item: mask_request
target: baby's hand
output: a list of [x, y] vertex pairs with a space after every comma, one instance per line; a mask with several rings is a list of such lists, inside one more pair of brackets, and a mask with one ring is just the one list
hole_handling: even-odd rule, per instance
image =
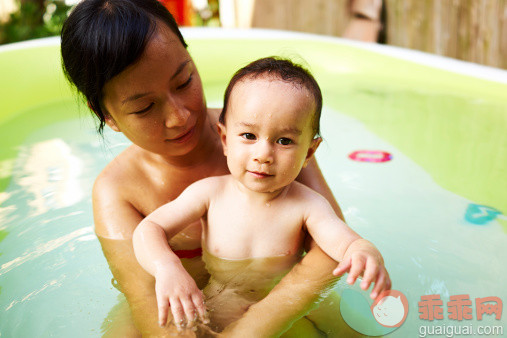
[[204, 323], [208, 323], [208, 320], [201, 290], [199, 290], [195, 282], [181, 264], [171, 264], [171, 265], [157, 268], [155, 275], [156, 283], [155, 288], [158, 307], [159, 323], [161, 327], [165, 326], [167, 322], [169, 306], [171, 310], [174, 322], [178, 330], [180, 330], [185, 327], [191, 327], [199, 319]]
[[358, 239], [351, 244], [347, 250], [342, 261], [332, 273], [337, 276], [344, 274], [348, 270], [349, 274], [346, 282], [353, 285], [358, 276], [364, 271], [361, 286], [362, 290], [367, 290], [372, 282], [376, 284], [371, 293], [370, 296], [373, 300], [382, 292], [391, 288], [391, 281], [388, 273], [385, 268], [382, 256], [375, 246], [367, 240], [362, 239]]

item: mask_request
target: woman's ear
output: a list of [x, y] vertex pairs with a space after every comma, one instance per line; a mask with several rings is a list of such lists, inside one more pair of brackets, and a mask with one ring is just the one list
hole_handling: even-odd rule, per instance
[[106, 115], [105, 117], [105, 121], [108, 126], [114, 131], [116, 132], [120, 132], [121, 131], [114, 120], [110, 115]]
[[225, 125], [219, 122], [218, 121], [217, 126], [218, 132], [220, 136], [220, 139], [222, 143], [224, 155], [227, 156], [227, 152], [226, 127]]
[[[104, 116], [105, 122], [112, 130], [116, 132], [120, 132], [120, 130], [113, 118], [107, 113], [103, 112]], [[88, 101], [87, 100], [87, 105], [91, 111], [93, 111], [97, 116], [97, 117], [101, 118], [101, 114], [96, 111], [93, 108], [92, 104]]]
[[318, 147], [322, 141], [322, 139], [323, 138], [320, 137], [312, 139], [309, 149], [308, 149], [304, 164], [303, 163], [303, 168], [307, 166], [308, 163], [315, 153]]

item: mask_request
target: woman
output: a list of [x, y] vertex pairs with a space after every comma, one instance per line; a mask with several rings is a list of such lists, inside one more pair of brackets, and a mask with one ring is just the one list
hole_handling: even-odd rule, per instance
[[[202, 178], [228, 173], [216, 128], [219, 111], [206, 108], [201, 80], [174, 19], [156, 0], [85, 0], [75, 7], [63, 27], [61, 47], [64, 72], [69, 80], [85, 98], [99, 121], [99, 132], [107, 125], [115, 131], [123, 133], [133, 143], [108, 165], [97, 178], [93, 188], [93, 197], [95, 229], [112, 272], [127, 300], [137, 329], [145, 335], [163, 335], [171, 333], [172, 328], [157, 326], [157, 306], [154, 281], [138, 264], [134, 256], [131, 240], [134, 229], [144, 217], [161, 205], [175, 198], [190, 184]], [[282, 334], [299, 318], [308, 312], [323, 289], [332, 282], [334, 262], [315, 246], [265, 299], [251, 307], [243, 318], [224, 330], [228, 335], [247, 336], [268, 336]], [[200, 256], [201, 224], [191, 224], [168, 244], [182, 260], [185, 267], [200, 286], [206, 283], [208, 277]], [[299, 180], [324, 195], [332, 204], [337, 214], [343, 218], [340, 210], [324, 180], [314, 160], [300, 175]], [[349, 278], [355, 280], [359, 272], [350, 270]], [[314, 327], [307, 321], [298, 321], [299, 326]], [[373, 262], [371, 269], [378, 269], [381, 262]], [[390, 283], [386, 272], [385, 279], [376, 283]], [[347, 259], [361, 259], [359, 255]]]

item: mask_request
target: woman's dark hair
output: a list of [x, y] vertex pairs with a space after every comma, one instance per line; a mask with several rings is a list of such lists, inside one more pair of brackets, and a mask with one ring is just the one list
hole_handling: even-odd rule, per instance
[[115, 76], [137, 61], [143, 53], [148, 42], [160, 24], [165, 24], [178, 38], [186, 49], [186, 44], [173, 17], [163, 5], [156, 0], [82, 0], [72, 11], [63, 26], [61, 33], [61, 51], [63, 72], [70, 83], [74, 84], [78, 91], [84, 96], [92, 110], [99, 119], [98, 132], [102, 134], [108, 112], [104, 110], [102, 103], [104, 85]]
[[312, 123], [313, 136], [320, 136], [320, 117], [322, 109], [322, 94], [319, 85], [309, 71], [287, 59], [276, 57], [267, 57], [255, 61], [242, 68], [236, 72], [230, 81], [225, 91], [223, 108], [219, 118], [220, 123], [225, 124], [225, 118], [231, 93], [235, 85], [239, 82], [246, 79], [254, 79], [263, 76], [267, 76], [271, 78], [278, 79], [288, 82], [296, 86], [304, 88], [313, 95], [316, 107]]

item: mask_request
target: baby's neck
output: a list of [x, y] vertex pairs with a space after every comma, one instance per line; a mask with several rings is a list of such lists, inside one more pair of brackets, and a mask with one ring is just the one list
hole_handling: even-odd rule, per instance
[[243, 185], [243, 184], [235, 179], [231, 175], [231, 179], [234, 187], [238, 192], [252, 203], [269, 204], [273, 202], [278, 199], [283, 199], [287, 194], [291, 187], [293, 183], [276, 190], [272, 191], [264, 192], [259, 192], [251, 190]]

